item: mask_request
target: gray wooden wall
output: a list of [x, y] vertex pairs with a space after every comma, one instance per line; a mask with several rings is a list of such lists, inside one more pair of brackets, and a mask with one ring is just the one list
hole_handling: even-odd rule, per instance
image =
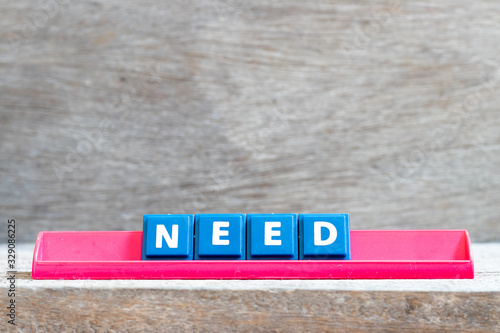
[[495, 1], [347, 1], [221, 1], [97, 0], [93, 2], [1, 0], [0, 11], [0, 218], [18, 220], [17, 240], [33, 242], [40, 230], [140, 230], [144, 213], [259, 212], [350, 212], [352, 228], [468, 228], [474, 241], [500, 241], [500, 95], [500, 5]]

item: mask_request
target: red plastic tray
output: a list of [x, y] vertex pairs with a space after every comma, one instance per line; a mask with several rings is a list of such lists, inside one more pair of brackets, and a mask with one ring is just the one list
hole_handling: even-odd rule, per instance
[[473, 261], [469, 236], [467, 230], [351, 230], [351, 260], [218, 260], [161, 261], [141, 260], [142, 242], [142, 231], [40, 232], [35, 247], [32, 272], [33, 279], [470, 279], [474, 278]]

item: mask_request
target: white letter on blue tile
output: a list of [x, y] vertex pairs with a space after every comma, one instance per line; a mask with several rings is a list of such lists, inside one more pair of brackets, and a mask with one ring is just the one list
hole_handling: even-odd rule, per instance
[[221, 236], [228, 236], [230, 231], [226, 230], [221, 230], [221, 228], [228, 228], [229, 226], [229, 222], [227, 221], [214, 221], [213, 223], [212, 244], [213, 245], [229, 245], [229, 239], [220, 239]]
[[162, 248], [162, 241], [164, 238], [169, 248], [177, 248], [178, 246], [178, 225], [172, 225], [172, 237], [169, 235], [164, 225], [158, 224], [156, 230], [156, 248]]
[[265, 222], [265, 227], [264, 244], [267, 246], [281, 246], [281, 243], [282, 244], [280, 239], [272, 239], [273, 235], [279, 237], [282, 233], [278, 230], [273, 230], [273, 228], [280, 228], [281, 226], [281, 222]]
[[[336, 240], [337, 236], [337, 231], [336, 227], [332, 224], [328, 222], [324, 221], [315, 221], [314, 224], [314, 245], [317, 246], [326, 246], [331, 244]], [[329, 236], [326, 240], [322, 240], [321, 237], [321, 229], [322, 227], [326, 227], [329, 231]]]

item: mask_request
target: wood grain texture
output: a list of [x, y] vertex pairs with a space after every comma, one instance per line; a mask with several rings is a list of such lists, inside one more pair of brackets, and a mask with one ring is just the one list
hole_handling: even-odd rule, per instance
[[19, 331], [26, 331], [113, 331], [125, 331], [218, 332], [233, 331], [256, 332], [316, 332], [320, 331], [395, 332], [444, 332], [449, 331], [472, 332], [491, 332], [500, 329], [498, 307], [500, 301], [500, 294], [475, 293], [469, 294], [393, 292], [310, 292], [297, 290], [293, 291], [229, 291], [223, 292], [199, 290], [192, 291], [140, 290], [101, 290], [47, 289], [19, 297]]
[[[120, 332], [143, 331], [187, 331], [216, 332], [235, 331], [256, 332], [352, 331], [363, 332], [494, 332], [500, 330], [500, 267], [497, 262], [500, 252], [500, 243], [472, 244], [476, 266], [476, 278], [471, 280], [277, 280], [217, 281], [213, 280], [193, 281], [93, 280], [31, 280], [30, 264], [33, 244], [19, 244], [16, 286], [17, 328], [5, 325], [7, 331], [73, 331], [86, 332], [116, 331]], [[7, 287], [5, 262], [6, 256], [0, 251], [0, 282]], [[0, 294], [0, 304], [8, 304], [7, 292]], [[7, 244], [0, 244], [0, 248], [5, 248]]]
[[354, 229], [399, 228], [468, 228], [474, 241], [499, 241], [500, 155], [500, 64], [500, 12], [495, 1], [378, 1], [190, 1], [97, 1], [76, 3], [60, 0], [41, 2], [21, 1], [0, 1], [0, 218], [16, 218], [19, 226], [18, 240], [33, 242], [39, 230], [139, 230], [144, 213], [267, 212], [349, 212]]

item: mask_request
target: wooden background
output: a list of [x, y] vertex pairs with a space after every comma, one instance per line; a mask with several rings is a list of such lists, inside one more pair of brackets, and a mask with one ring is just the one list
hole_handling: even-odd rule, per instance
[[18, 241], [33, 242], [40, 230], [140, 230], [144, 213], [261, 212], [350, 212], [352, 228], [468, 228], [474, 241], [500, 241], [500, 111], [500, 12], [496, 1], [329, 1], [173, 1], [97, 0], [92, 2], [1, 0], [0, 15], [0, 218], [18, 220]]

